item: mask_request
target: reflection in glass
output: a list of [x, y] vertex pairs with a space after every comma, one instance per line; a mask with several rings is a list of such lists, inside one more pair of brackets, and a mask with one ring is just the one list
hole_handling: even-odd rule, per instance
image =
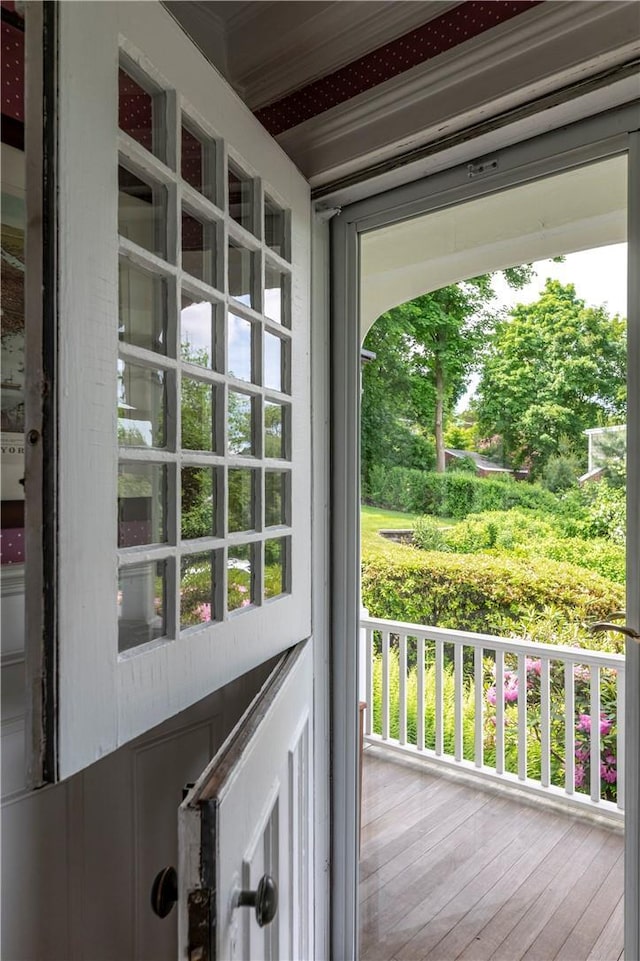
[[215, 468], [209, 468], [188, 466], [181, 469], [181, 538], [187, 539], [216, 536], [216, 503]]
[[254, 435], [253, 424], [253, 400], [249, 396], [229, 390], [228, 397], [227, 443], [229, 453], [237, 455], [252, 455], [254, 451], [253, 439]]
[[120, 67], [119, 72], [119, 127], [149, 151], [164, 159], [164, 143], [161, 137], [154, 138], [154, 105], [160, 95], [154, 96], [142, 87], [127, 71]]
[[193, 626], [204, 625], [217, 619], [214, 607], [214, 563], [215, 553], [208, 551], [188, 555], [181, 557], [180, 574], [180, 622], [182, 630]]
[[181, 160], [181, 173], [184, 180], [190, 185], [210, 199], [215, 200], [214, 192], [210, 179], [210, 171], [214, 166], [214, 160], [213, 153], [215, 149], [214, 144], [210, 141], [203, 139], [190, 128], [183, 124], [182, 129]]
[[216, 450], [215, 422], [216, 404], [216, 388], [209, 384], [183, 375], [181, 390], [181, 448], [187, 450], [195, 450], [212, 452]]
[[213, 224], [203, 222], [183, 210], [182, 215], [182, 266], [184, 271], [202, 281], [212, 285], [216, 284], [215, 269], [215, 228]]
[[285, 212], [273, 201], [269, 197], [265, 197], [264, 214], [265, 244], [282, 257], [286, 257], [285, 244]]
[[121, 653], [160, 637], [166, 635], [166, 611], [165, 607], [166, 589], [166, 560], [132, 565], [120, 568], [118, 583], [118, 649]]
[[285, 294], [287, 279], [287, 275], [266, 264], [265, 269], [264, 312], [265, 316], [277, 323], [286, 324], [285, 311]]
[[161, 257], [165, 257], [166, 251], [166, 188], [146, 181], [131, 172], [123, 166], [119, 166], [118, 171], [119, 192], [118, 197], [118, 229], [121, 236], [128, 239]]
[[253, 181], [238, 168], [229, 163], [228, 178], [229, 202], [229, 214], [233, 220], [248, 230], [253, 232]]
[[264, 408], [265, 414], [265, 456], [269, 458], [286, 458], [284, 419], [284, 410], [283, 405], [272, 402], [265, 402]]
[[282, 339], [266, 331], [264, 333], [264, 386], [270, 389], [281, 391], [283, 390], [283, 365], [282, 361], [283, 345]]
[[279, 538], [265, 540], [264, 594], [265, 598], [271, 598], [286, 593], [287, 550], [289, 538]]
[[228, 373], [238, 379], [252, 382], [252, 339], [253, 323], [229, 312], [228, 319]]
[[[25, 349], [25, 234], [26, 224], [24, 191], [10, 186], [24, 180], [25, 154], [15, 151], [15, 176], [19, 179], [3, 183], [0, 236], [2, 249], [1, 328], [0, 426], [2, 433], [2, 447], [0, 477], [2, 500], [0, 544], [0, 565], [8, 567], [25, 564], [25, 466], [25, 396], [26, 376], [32, 372], [31, 361], [27, 359]], [[15, 603], [6, 597], [4, 580], [2, 586], [2, 617], [3, 643], [14, 632], [21, 637], [23, 610], [16, 595]], [[5, 20], [2, 24], [5, 58], [1, 71], [9, 76], [9, 47], [21, 53], [24, 48], [24, 33], [17, 28], [9, 28]], [[14, 74], [16, 103], [22, 103], [24, 88], [23, 79]], [[9, 166], [8, 161], [2, 174], [6, 177]], [[7, 44], [7, 32], [13, 36], [11, 42]], [[3, 144], [2, 161], [7, 161]], [[22, 589], [24, 593], [24, 575], [21, 575]], [[3, 114], [3, 137], [6, 118]]]
[[254, 256], [248, 249], [241, 247], [230, 241], [229, 246], [228, 278], [229, 286], [229, 294], [246, 306], [255, 308], [254, 287]]
[[215, 338], [215, 308], [212, 303], [205, 301], [195, 301], [188, 295], [183, 293], [181, 302], [180, 325], [181, 354], [183, 361], [209, 368], [214, 366], [213, 362]]
[[165, 423], [166, 399], [165, 375], [163, 371], [138, 365], [119, 359], [118, 364], [118, 441], [121, 446], [164, 447], [166, 443]]
[[249, 606], [253, 603], [253, 555], [254, 549], [253, 545], [246, 544], [228, 548], [227, 575], [227, 607], [229, 612]]
[[287, 524], [287, 499], [288, 473], [277, 471], [265, 471], [265, 525], [269, 527]]
[[118, 473], [118, 547], [123, 548], [147, 544], [161, 543], [167, 541], [166, 526], [167, 478], [167, 470], [165, 466], [133, 463], [126, 464], [120, 463]]
[[229, 469], [228, 474], [228, 532], [248, 531], [254, 529], [255, 471], [250, 469]]
[[137, 267], [126, 260], [121, 260], [119, 264], [119, 339], [123, 342], [147, 349], [162, 354], [166, 354], [166, 285], [163, 279]]

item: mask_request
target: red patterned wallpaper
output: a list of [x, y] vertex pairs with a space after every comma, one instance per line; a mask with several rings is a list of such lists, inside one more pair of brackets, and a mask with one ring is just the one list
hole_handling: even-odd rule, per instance
[[468, 0], [423, 25], [367, 54], [333, 73], [319, 79], [281, 99], [256, 111], [256, 116], [270, 133], [275, 136], [404, 72], [538, 5], [542, 0]]

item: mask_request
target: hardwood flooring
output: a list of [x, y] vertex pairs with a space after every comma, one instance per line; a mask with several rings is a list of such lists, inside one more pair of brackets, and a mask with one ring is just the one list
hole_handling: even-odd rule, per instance
[[553, 961], [619, 961], [622, 957], [623, 832], [513, 796], [412, 765], [384, 754], [382, 749], [367, 747], [364, 753], [360, 885], [360, 961]]

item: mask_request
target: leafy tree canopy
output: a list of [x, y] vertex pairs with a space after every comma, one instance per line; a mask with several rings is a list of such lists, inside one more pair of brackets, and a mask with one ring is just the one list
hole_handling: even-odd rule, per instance
[[624, 421], [626, 406], [626, 322], [618, 316], [610, 317], [604, 307], [588, 307], [577, 295], [573, 284], [562, 285], [559, 281], [548, 279], [539, 299], [532, 304], [515, 306], [510, 317], [498, 321], [489, 347], [483, 358], [477, 398], [478, 426], [481, 436], [488, 438], [500, 435], [505, 461], [517, 466], [527, 464], [535, 471], [540, 470], [550, 457], [564, 452], [561, 448], [567, 441], [575, 453], [583, 455], [586, 448], [583, 433], [586, 428]]
[[[390, 310], [377, 320], [367, 336], [364, 346], [376, 354], [376, 360], [366, 365], [363, 374], [362, 423], [362, 464], [365, 495], [373, 467], [398, 465], [427, 469], [434, 467], [444, 471], [444, 421], [463, 393], [494, 323], [494, 315], [488, 308], [495, 296], [492, 286], [492, 274], [486, 274], [424, 295]], [[512, 287], [519, 289], [531, 279], [532, 269], [529, 264], [504, 270], [504, 276]]]

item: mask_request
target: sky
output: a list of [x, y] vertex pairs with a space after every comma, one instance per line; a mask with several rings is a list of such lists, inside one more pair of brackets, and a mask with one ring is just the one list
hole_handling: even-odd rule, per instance
[[557, 263], [547, 260], [534, 263], [537, 276], [532, 282], [520, 291], [511, 290], [501, 276], [495, 279], [494, 286], [499, 299], [495, 302], [503, 306], [511, 306], [516, 303], [529, 303], [537, 300], [548, 276], [565, 283], [574, 283], [578, 296], [586, 301], [587, 306], [599, 306], [606, 304], [610, 314], [617, 313], [625, 317], [627, 313], [627, 244], [616, 244], [566, 255], [564, 263]]

